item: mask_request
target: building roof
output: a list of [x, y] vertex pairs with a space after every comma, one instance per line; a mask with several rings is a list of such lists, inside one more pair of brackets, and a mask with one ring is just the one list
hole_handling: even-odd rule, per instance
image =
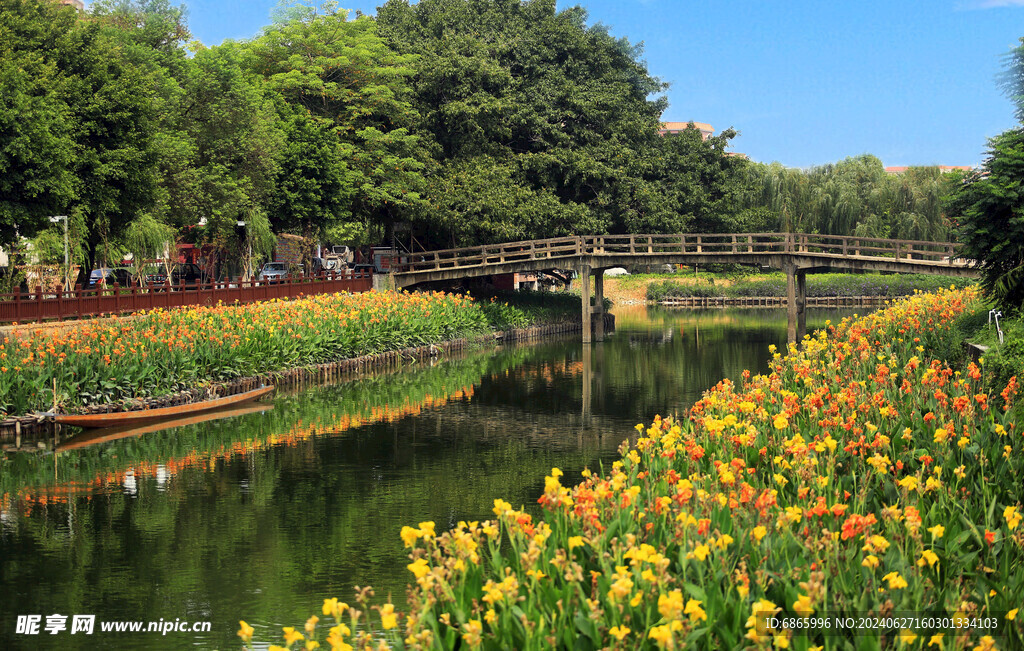
[[[662, 122], [662, 131], [668, 131], [683, 130], [687, 128], [690, 122]], [[713, 132], [714, 128], [710, 124], [699, 122], [693, 122], [693, 123], [697, 130], [704, 131]]]
[[885, 167], [885, 172], [889, 174], [902, 174], [912, 167], [937, 167], [939, 171], [945, 173], [957, 170], [969, 171], [969, 170], [973, 169], [972, 166], [960, 166], [938, 165], [924, 165], [922, 166], [891, 166]]

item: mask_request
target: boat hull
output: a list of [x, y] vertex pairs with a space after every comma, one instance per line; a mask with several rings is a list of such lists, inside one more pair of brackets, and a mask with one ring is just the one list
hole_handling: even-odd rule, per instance
[[218, 409], [259, 399], [274, 391], [273, 385], [242, 393], [206, 401], [161, 408], [122, 412], [115, 412], [99, 414], [60, 414], [53, 416], [56, 423], [86, 428], [104, 428], [138, 424], [195, 414]]

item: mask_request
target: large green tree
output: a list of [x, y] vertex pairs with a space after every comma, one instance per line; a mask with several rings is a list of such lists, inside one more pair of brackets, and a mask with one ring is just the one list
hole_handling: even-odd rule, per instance
[[989, 140], [989, 154], [980, 171], [966, 175], [958, 188], [947, 199], [948, 210], [957, 223], [964, 256], [978, 260], [981, 266], [984, 286], [1005, 309], [1018, 310], [1024, 305], [1024, 37], [1021, 44], [1009, 53], [1001, 86], [1014, 103], [1018, 126]]
[[437, 167], [431, 170], [427, 199], [431, 209], [419, 214], [419, 236], [430, 245], [470, 244], [474, 242], [661, 227], [674, 224], [656, 165], [659, 121], [666, 101], [657, 96], [666, 86], [649, 75], [638, 47], [611, 36], [603, 26], [587, 26], [585, 11], [577, 6], [558, 12], [554, 0], [422, 0], [414, 5], [405, 0], [390, 0], [377, 12], [381, 33], [398, 53], [418, 55], [413, 103], [433, 141]]
[[366, 16], [351, 20], [331, 2], [318, 7], [299, 2], [284, 9], [262, 35], [247, 44], [250, 67], [288, 104], [281, 109], [288, 141], [284, 151], [278, 192], [271, 204], [270, 219], [275, 228], [292, 231], [310, 238], [319, 238], [325, 230], [345, 220], [357, 220], [386, 231], [420, 203], [422, 173], [427, 155], [413, 130], [416, 120], [405, 89], [414, 57], [397, 54], [377, 35], [377, 23]]
[[48, 225], [47, 216], [65, 213], [77, 193], [72, 168], [76, 155], [71, 111], [66, 101], [66, 76], [60, 65], [76, 21], [74, 9], [36, 0], [0, 0], [0, 247], [10, 251], [19, 235], [31, 236]]

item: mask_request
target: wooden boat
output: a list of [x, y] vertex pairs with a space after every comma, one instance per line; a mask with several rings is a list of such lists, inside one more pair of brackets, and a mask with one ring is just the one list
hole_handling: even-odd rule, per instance
[[196, 414], [256, 400], [274, 391], [274, 386], [267, 386], [250, 391], [211, 400], [168, 407], [133, 411], [92, 414], [56, 414], [52, 417], [56, 423], [87, 428], [97, 428], [118, 427]]
[[246, 405], [224, 408], [193, 416], [128, 427], [109, 427], [78, 434], [59, 444], [55, 450], [59, 451], [67, 451], [107, 442], [135, 437], [164, 430], [198, 423], [254, 413], [261, 413], [273, 409], [273, 404], [266, 403], [251, 405]]

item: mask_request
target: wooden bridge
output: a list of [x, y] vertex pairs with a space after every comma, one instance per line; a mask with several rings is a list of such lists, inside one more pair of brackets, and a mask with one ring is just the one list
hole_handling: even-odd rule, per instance
[[594, 278], [595, 303], [584, 300], [582, 308], [584, 324], [591, 322], [594, 327], [582, 329], [584, 343], [603, 340], [603, 320], [600, 316], [603, 298], [603, 271], [614, 267], [669, 264], [698, 265], [725, 263], [765, 266], [786, 271], [788, 283], [789, 339], [794, 342], [805, 335], [806, 273], [832, 270], [913, 273], [975, 277], [978, 272], [972, 261], [958, 257], [956, 243], [884, 239], [797, 233], [745, 233], [735, 234], [612, 235], [574, 236], [417, 253], [411, 255], [393, 269], [396, 287], [405, 288], [423, 283], [519, 272], [569, 270], [578, 271], [583, 297], [591, 294], [591, 274]]

